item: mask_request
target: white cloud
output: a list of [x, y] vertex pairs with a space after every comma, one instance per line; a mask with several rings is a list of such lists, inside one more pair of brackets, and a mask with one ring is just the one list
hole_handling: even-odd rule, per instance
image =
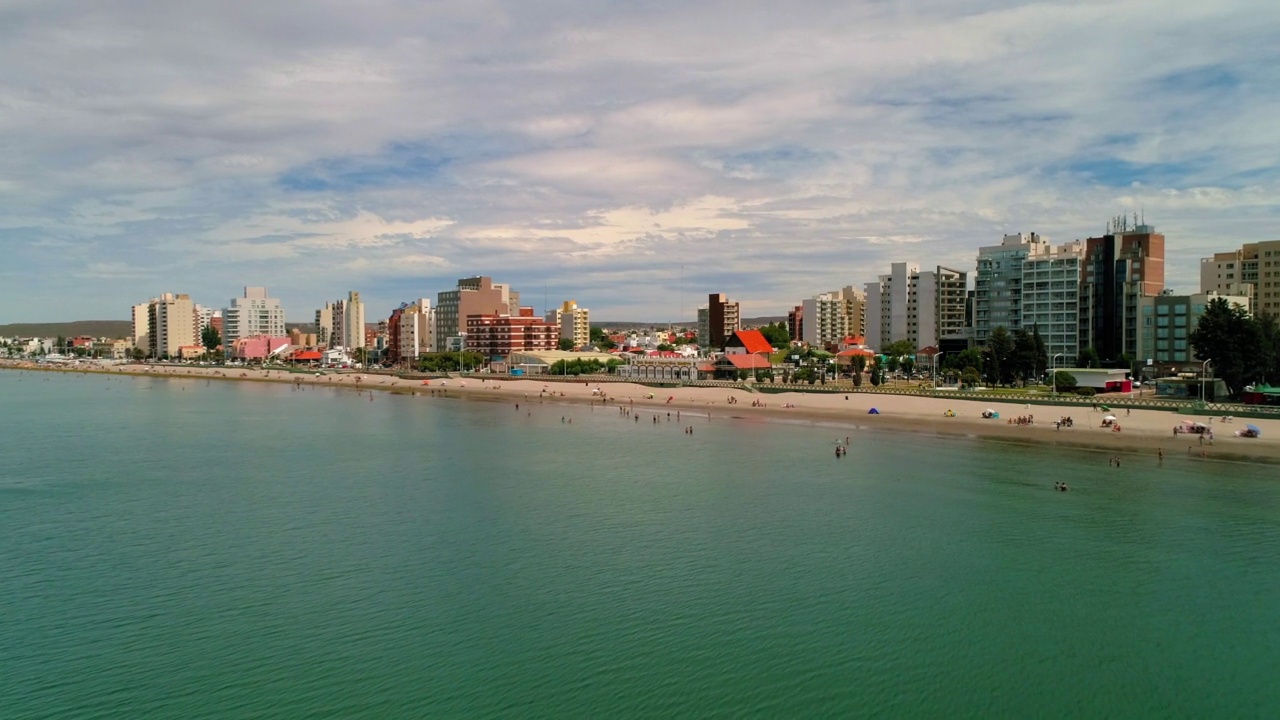
[[[977, 248], [1008, 232], [1035, 230], [1061, 241], [1096, 233], [1115, 212], [1140, 210], [1168, 236], [1170, 283], [1191, 290], [1199, 255], [1271, 237], [1280, 185], [1278, 106], [1280, 16], [1261, 0], [1171, 4], [1160, 0], [1067, 3], [955, 2], [727, 2], [600, 4], [381, 0], [352, 4], [235, 3], [232, 7], [110, 0], [94, 5], [51, 2], [7, 7], [0, 18], [0, 244], [7, 267], [0, 321], [70, 318], [86, 305], [115, 309], [164, 290], [185, 290], [216, 304], [246, 283], [271, 282], [295, 317], [358, 282], [367, 298], [389, 309], [404, 297], [445, 290], [457, 275], [482, 271], [530, 290], [543, 284], [624, 319], [671, 315], [683, 266], [690, 297], [723, 290], [758, 312], [778, 313], [812, 292], [869, 280], [898, 260], [970, 266]], [[90, 282], [47, 282], [55, 269]], [[619, 301], [616, 283], [637, 300]]]

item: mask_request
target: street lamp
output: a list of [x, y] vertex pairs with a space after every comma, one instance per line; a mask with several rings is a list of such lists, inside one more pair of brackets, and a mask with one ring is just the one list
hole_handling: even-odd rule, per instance
[[1056, 362], [1057, 358], [1063, 356], [1065, 353], [1058, 353], [1053, 356], [1051, 363], [1052, 394], [1056, 399]]
[[1201, 403], [1205, 403], [1205, 382], [1207, 370], [1207, 366], [1211, 365], [1211, 360], [1207, 360], [1202, 363], [1201, 386]]
[[944, 351], [935, 351], [931, 359], [931, 371], [934, 389], [936, 389], [937, 385], [937, 362], [938, 356], [944, 354]]

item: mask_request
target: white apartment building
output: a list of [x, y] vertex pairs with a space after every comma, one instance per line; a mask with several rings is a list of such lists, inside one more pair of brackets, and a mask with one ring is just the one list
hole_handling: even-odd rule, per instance
[[[892, 263], [890, 273], [879, 277], [878, 281], [866, 284], [867, 330], [867, 346], [877, 350], [890, 343], [903, 340], [911, 341], [917, 348], [936, 347], [942, 337], [960, 335], [965, 332], [967, 273], [938, 265], [934, 270], [921, 272], [916, 263]], [[806, 307], [805, 326], [809, 322]]]
[[[267, 287], [244, 287], [243, 297], [230, 299], [230, 306], [222, 310], [223, 326], [222, 335], [224, 348], [229, 351], [234, 342], [240, 339], [262, 335], [274, 337], [286, 335], [284, 311], [279, 300], [268, 296]], [[208, 319], [201, 317], [202, 327], [208, 323]], [[208, 318], [212, 317], [211, 310]]]
[[802, 301], [803, 320], [800, 340], [814, 346], [834, 345], [845, 337], [864, 335], [866, 331], [866, 311], [867, 303], [865, 294], [849, 285], [839, 290], [820, 294]]
[[1037, 329], [1050, 356], [1061, 354], [1068, 358], [1076, 358], [1082, 349], [1079, 340], [1079, 306], [1085, 254], [1084, 242], [1074, 241], [1055, 247], [1046, 242], [1030, 244], [1028, 253], [1021, 262], [1021, 272], [1018, 327], [1026, 330]]
[[399, 320], [398, 337], [399, 352], [402, 359], [416, 359], [435, 350], [435, 311], [431, 306], [430, 300], [421, 298], [405, 306]]

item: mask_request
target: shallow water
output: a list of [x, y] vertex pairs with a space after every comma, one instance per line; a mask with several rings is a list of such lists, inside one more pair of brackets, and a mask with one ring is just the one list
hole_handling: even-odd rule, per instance
[[[1255, 717], [1280, 715], [1275, 669], [1280, 667], [1280, 489], [1273, 468], [1134, 456], [1112, 469], [1105, 454], [793, 424], [621, 415], [616, 408], [477, 402], [259, 384], [0, 372], [0, 465], [0, 718], [618, 717], [901, 716]], [[835, 459], [834, 440], [852, 435], [850, 455]], [[1070, 482], [1072, 493], [1052, 492], [1057, 480]]]

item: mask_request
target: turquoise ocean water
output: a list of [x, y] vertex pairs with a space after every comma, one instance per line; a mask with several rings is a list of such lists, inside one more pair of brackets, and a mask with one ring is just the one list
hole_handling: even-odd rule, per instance
[[[253, 384], [5, 372], [0, 383], [0, 718], [937, 717], [1279, 717], [1280, 708], [1280, 476], [1274, 468], [1131, 456], [1116, 470], [1098, 452], [1044, 450], [966, 439], [689, 417], [631, 420], [613, 409], [418, 398]], [[835, 459], [833, 441], [852, 435], [850, 455]], [[1072, 483], [1070, 494], [1052, 491], [1056, 479]]]

